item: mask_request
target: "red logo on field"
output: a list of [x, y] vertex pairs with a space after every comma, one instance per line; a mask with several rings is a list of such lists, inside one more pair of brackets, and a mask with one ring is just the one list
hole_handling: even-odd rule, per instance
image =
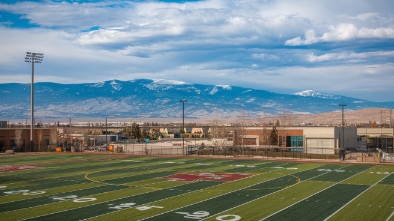
[[214, 181], [225, 182], [232, 181], [244, 178], [250, 176], [246, 174], [226, 173], [198, 173], [194, 174], [176, 174], [164, 177], [171, 180], [176, 181], [183, 181], [190, 182], [202, 180], [207, 181]]
[[4, 165], [0, 166], [0, 172], [6, 172], [11, 171], [22, 170], [37, 169], [37, 167], [35, 166], [25, 165], [15, 166], [7, 165]]

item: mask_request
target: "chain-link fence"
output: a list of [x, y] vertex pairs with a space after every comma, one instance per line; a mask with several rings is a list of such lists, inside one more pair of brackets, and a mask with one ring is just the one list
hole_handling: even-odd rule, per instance
[[192, 156], [196, 156], [241, 157], [250, 158], [283, 159], [312, 160], [326, 160], [351, 161], [377, 163], [394, 163], [394, 154], [389, 154], [380, 152], [375, 149], [357, 149], [341, 151], [339, 148], [313, 148], [297, 147], [291, 148], [287, 147], [267, 146], [245, 147], [237, 147], [233, 146], [229, 147], [224, 147], [206, 146], [203, 148], [196, 146], [175, 147], [142, 145], [130, 145], [126, 146], [115, 146], [114, 151], [119, 153], [138, 154], [167, 155]]
[[[377, 148], [359, 149], [349, 149], [342, 151], [338, 148], [285, 147], [271, 146], [257, 146], [253, 147], [233, 146], [224, 147], [210, 146], [206, 146], [202, 147], [197, 145], [179, 146], [163, 146], [143, 144], [126, 144], [122, 143], [118, 144], [104, 145], [81, 149], [75, 148], [62, 148], [61, 151], [70, 152], [80, 152], [84, 151], [99, 152], [106, 152], [121, 153], [141, 155], [161, 155], [184, 156], [201, 156], [234, 157], [276, 159], [315, 160], [326, 160], [351, 161], [371, 163], [383, 163], [394, 164], [394, 153], [387, 153]], [[57, 151], [55, 145], [50, 145], [41, 149], [41, 151], [48, 152]], [[17, 151], [21, 153], [25, 151]]]

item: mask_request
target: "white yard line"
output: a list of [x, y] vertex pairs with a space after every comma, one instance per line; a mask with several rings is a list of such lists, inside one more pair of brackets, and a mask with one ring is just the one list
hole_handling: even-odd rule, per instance
[[[284, 190], [293, 186], [295, 185], [291, 185], [289, 186], [279, 190], [263, 196], [253, 200], [247, 202], [236, 206], [223, 211], [219, 213], [220, 214], [221, 214], [228, 211], [236, 208], [247, 204], [255, 201], [268, 196], [278, 192]], [[328, 172], [324, 173], [323, 173], [316, 176], [303, 181], [300, 182], [304, 182], [306, 181], [317, 177], [325, 174], [328, 173]], [[219, 214], [213, 214], [214, 215], [204, 218], [203, 220], [210, 218], [217, 215]], [[300, 172], [309, 171], [307, 170], [302, 170], [304, 171], [300, 171]], [[315, 169], [317, 168], [311, 168], [313, 169], [308, 169], [310, 170]], [[291, 175], [293, 174], [289, 174], [287, 175]], [[284, 169], [286, 169], [285, 167]]]
[[[311, 197], [332, 187], [333, 186], [338, 184], [346, 180], [351, 178], [352, 177], [365, 171], [365, 170], [359, 173], [355, 174], [352, 176], [346, 179], [333, 184], [333, 185], [328, 186], [328, 187], [313, 194], [292, 204], [272, 214], [260, 220], [261, 221], [266, 219], [286, 209], [293, 206], [294, 205]], [[350, 166], [349, 164], [348, 166]]]
[[[124, 197], [115, 199], [107, 200], [83, 206], [72, 208], [64, 210], [62, 210], [50, 213], [37, 216], [33, 217], [31, 217], [23, 219], [21, 220], [27, 220], [35, 218], [44, 217], [42, 216], [52, 215], [58, 213], [70, 211], [76, 209], [85, 208], [83, 207], [88, 207], [104, 203], [109, 202], [120, 199], [122, 199], [130, 197], [131, 196], [126, 196]], [[135, 196], [143, 194], [148, 193], [155, 191], [156, 190], [152, 190], [152, 191], [145, 192], [140, 194], [132, 195]], [[100, 193], [98, 194], [108, 193], [112, 192], [113, 190], [109, 191], [108, 191]], [[48, 205], [56, 203], [60, 203], [58, 202], [52, 202], [54, 203], [45, 204], [43, 205]], [[29, 207], [27, 208], [32, 208], [40, 206], [43, 206], [41, 205], [36, 205], [38, 206]], [[83, 196], [86, 197], [97, 195], [97, 194], [92, 194], [94, 195]], [[177, 186], [182, 186], [183, 184], [179, 185]]]
[[388, 221], [393, 217], [394, 213], [394, 211], [393, 211], [390, 216], [385, 220]]
[[[159, 200], [144, 204], [140, 204], [142, 205], [140, 206], [150, 204], [160, 201], [173, 198], [176, 197], [184, 195], [185, 194], [181, 194], [179, 195], [173, 196], [166, 198], [164, 198]], [[83, 220], [88, 220], [94, 218], [95, 218], [109, 214], [114, 213], [119, 211], [114, 211], [112, 212], [111, 212], [103, 214], [97, 216], [91, 217], [85, 219]], [[178, 208], [177, 209], [171, 210], [158, 214], [157, 214], [153, 216], [142, 219], [142, 220], [150, 218], [156, 216], [162, 215], [162, 214], [177, 210]], [[197, 190], [195, 191], [199, 191], [212, 187], [209, 187], [205, 188]], [[274, 171], [277, 171], [275, 170], [271, 170], [273, 171], [268, 171], [264, 173], [263, 174]], [[221, 185], [226, 183], [228, 182], [224, 182], [224, 183], [218, 185]], [[189, 191], [188, 193], [184, 193], [186, 194], [190, 193]], [[232, 181], [233, 182], [237, 180]], [[248, 177], [244, 178], [245, 179]], [[138, 195], [140, 195], [139, 193]], [[201, 200], [200, 202], [202, 202]], [[199, 203], [198, 201], [197, 203]], [[188, 204], [187, 206], [189, 206]], [[181, 208], [183, 208], [182, 206]]]
[[[144, 220], [154, 217], [167, 213], [178, 210], [182, 208], [190, 206], [196, 204], [206, 201], [216, 198], [217, 198], [224, 195], [234, 192], [251, 187], [252, 186], [256, 185], [258, 184], [255, 184], [239, 189], [229, 192], [225, 192], [227, 193], [223, 194], [210, 198], [191, 204], [171, 210], [166, 211], [162, 213], [158, 214], [148, 217], [144, 218], [138, 221], [140, 221]], [[278, 169], [274, 169], [276, 170], [272, 170], [259, 174], [257, 175], [259, 175], [275, 171], [278, 171]], [[278, 178], [273, 178], [273, 179], [267, 180], [261, 183], [267, 182], [274, 179], [276, 179]], [[164, 199], [159, 200], [160, 201]], [[245, 179], [248, 177], [244, 178]], [[256, 174], [255, 176], [257, 176]], [[282, 175], [281, 177], [283, 177]], [[233, 180], [232, 182], [234, 182]], [[170, 198], [172, 198], [171, 196]]]
[[323, 220], [326, 221], [329, 219], [341, 210], [352, 202], [367, 191], [378, 184], [378, 183], [384, 179], [388, 176], [390, 175], [390, 174], [384, 177], [374, 184], [359, 194], [351, 200], [336, 211], [330, 215], [330, 216]]

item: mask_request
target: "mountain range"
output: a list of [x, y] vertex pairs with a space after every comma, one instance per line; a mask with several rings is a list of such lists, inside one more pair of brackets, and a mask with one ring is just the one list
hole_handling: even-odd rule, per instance
[[[34, 91], [35, 117], [43, 119], [58, 118], [103, 118], [107, 117], [120, 118], [177, 118], [182, 117], [182, 104], [179, 100], [186, 99], [184, 112], [187, 118], [227, 118], [245, 115], [252, 117], [258, 117], [264, 114], [295, 113], [315, 114], [340, 110], [339, 104], [347, 104], [347, 109], [355, 110], [367, 108], [394, 108], [394, 102], [375, 102], [343, 96], [327, 94], [309, 90], [292, 94], [283, 94], [262, 90], [226, 85], [211, 85], [193, 84], [177, 81], [163, 80], [137, 79], [128, 81], [114, 80], [96, 83], [62, 84], [47, 82], [35, 83]], [[22, 119], [30, 117], [30, 84], [12, 83], [0, 84], [0, 119]]]

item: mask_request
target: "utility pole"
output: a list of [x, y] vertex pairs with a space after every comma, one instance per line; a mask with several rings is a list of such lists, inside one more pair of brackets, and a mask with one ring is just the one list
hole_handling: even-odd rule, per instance
[[108, 128], [107, 117], [106, 119], [106, 146], [108, 149], [108, 139], [107, 141], [108, 133]]
[[382, 128], [383, 126], [383, 111], [381, 109], [380, 113], [381, 112], [380, 116], [381, 115], [380, 127]]
[[345, 154], [344, 145], [345, 147], [344, 140], [344, 136], [345, 138], [344, 133], [344, 107], [348, 105], [345, 104], [340, 104], [338, 105], [342, 107], [342, 144], [340, 149], [342, 156], [342, 160], [346, 159], [345, 158]]
[[41, 63], [43, 59], [43, 55], [42, 53], [38, 53], [26, 52], [25, 62], [32, 63], [31, 85], [31, 95], [30, 99], [31, 107], [31, 119], [30, 138], [30, 152], [33, 152], [34, 150], [34, 64], [37, 63]]
[[184, 122], [184, 103], [188, 101], [186, 99], [182, 99], [182, 100], [179, 101], [182, 102], [182, 127], [181, 134], [183, 143], [182, 144], [183, 154], [185, 154], [185, 152], [187, 156], [187, 151], [186, 153], [185, 151], [184, 142], [184, 127], [185, 129]]

